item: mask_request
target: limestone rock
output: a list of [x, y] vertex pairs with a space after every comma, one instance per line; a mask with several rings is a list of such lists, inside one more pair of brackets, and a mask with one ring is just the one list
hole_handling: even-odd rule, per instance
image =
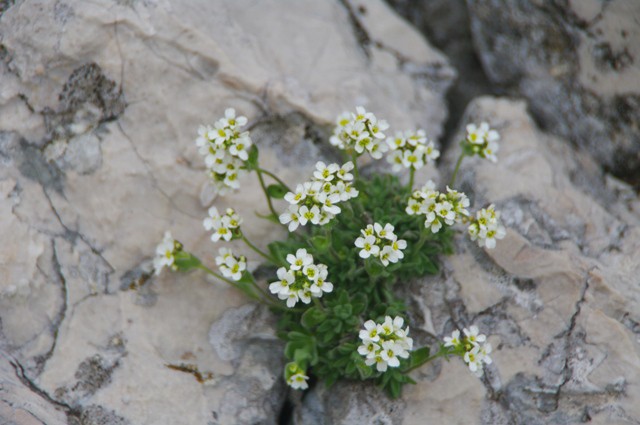
[[[480, 248], [463, 234], [456, 238], [456, 254], [443, 259], [442, 274], [408, 284], [401, 289], [410, 306], [411, 333], [417, 346], [435, 346], [454, 330], [475, 324], [488, 336], [493, 347], [492, 362], [482, 379], [477, 379], [460, 359], [436, 361], [412, 373], [418, 385], [406, 386], [401, 400], [391, 401], [382, 392], [362, 383], [326, 390], [319, 383], [303, 399], [295, 414], [295, 423], [356, 424], [358, 415], [368, 418], [370, 423], [415, 425], [424, 423], [426, 418], [435, 423], [528, 424], [614, 423], [631, 424], [640, 422], [640, 412], [636, 401], [640, 395], [640, 297], [637, 290], [640, 244], [640, 200], [635, 196], [619, 195], [618, 189], [633, 194], [629, 186], [592, 176], [587, 178], [595, 166], [590, 156], [574, 151], [566, 142], [540, 131], [526, 110], [525, 102], [483, 97], [470, 104], [463, 123], [487, 121], [502, 134], [497, 165], [479, 158], [465, 159], [456, 185], [470, 196], [474, 210], [495, 202], [508, 232], [493, 251]], [[444, 156], [443, 178], [451, 171], [460, 149], [454, 147]], [[464, 138], [463, 127], [455, 136]]]
[[506, 89], [512, 94], [526, 97], [534, 116], [548, 130], [567, 139], [591, 153], [594, 159], [614, 174], [637, 184], [640, 165], [640, 69], [640, 30], [637, 23], [640, 18], [640, 3], [633, 0], [597, 1], [507, 1], [467, 1], [471, 18], [471, 26], [477, 50], [490, 80]]
[[[289, 1], [241, 2], [192, 0], [187, 2], [137, 1], [26, 0], [0, 3], [0, 227], [4, 242], [0, 248], [0, 338], [3, 349], [23, 368], [26, 381], [66, 409], [69, 423], [91, 424], [110, 423], [120, 424], [195, 423], [210, 424], [275, 423], [286, 393], [282, 379], [282, 347], [274, 339], [256, 339], [250, 329], [233, 329], [227, 350], [211, 345], [221, 322], [248, 301], [238, 292], [199, 274], [152, 276], [148, 259], [167, 228], [189, 249], [209, 263], [216, 252], [201, 224], [211, 203], [221, 208], [234, 206], [245, 218], [244, 231], [259, 247], [283, 233], [277, 226], [265, 225], [252, 212], [266, 212], [255, 176], [245, 179], [242, 192], [217, 199], [208, 188], [203, 162], [194, 143], [198, 125], [212, 123], [229, 106], [248, 116], [264, 167], [296, 182], [308, 177], [310, 165], [331, 155], [326, 138], [337, 114], [361, 104], [398, 127], [426, 127], [437, 138], [447, 113], [442, 97], [454, 74], [444, 58], [381, 1], [371, 2], [369, 16], [360, 16], [348, 1]], [[19, 423], [20, 406], [7, 412], [3, 404], [1, 414]], [[252, 269], [259, 265], [260, 258], [245, 251]]]

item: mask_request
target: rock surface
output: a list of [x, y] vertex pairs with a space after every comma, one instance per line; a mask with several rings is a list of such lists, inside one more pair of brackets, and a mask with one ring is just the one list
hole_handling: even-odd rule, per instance
[[467, 2], [471, 18], [471, 27], [478, 52], [489, 79], [513, 94], [526, 97], [537, 121], [550, 131], [567, 139], [590, 152], [596, 161], [603, 165], [612, 173], [636, 184], [640, 183], [640, 59], [640, 3], [634, 0], [599, 1], [595, 0], [514, 1], [508, 2], [484, 0]]
[[[223, 1], [24, 1], [0, 3], [0, 229], [4, 242], [0, 248], [0, 351], [10, 356], [17, 368], [1, 363], [1, 423], [140, 424], [178, 423], [209, 424], [276, 423], [287, 393], [281, 380], [282, 350], [266, 320], [265, 329], [256, 329], [248, 319], [264, 317], [237, 292], [198, 274], [151, 276], [149, 260], [165, 229], [169, 229], [190, 249], [209, 262], [215, 252], [200, 223], [212, 201], [219, 207], [233, 206], [245, 216], [246, 234], [260, 246], [281, 232], [252, 218], [260, 192], [257, 181], [247, 177], [241, 193], [216, 200], [207, 185], [202, 161], [193, 142], [198, 124], [213, 122], [230, 105], [251, 118], [254, 139], [261, 147], [261, 163], [285, 177], [300, 180], [316, 160], [329, 155], [325, 137], [337, 114], [361, 104], [401, 128], [421, 125], [437, 138], [447, 113], [443, 95], [455, 74], [444, 57], [382, 2], [372, 1], [363, 13], [348, 1], [231, 2]], [[252, 269], [260, 260], [247, 253]]]
[[[480, 381], [474, 377], [461, 360], [437, 361], [413, 372], [418, 385], [406, 387], [401, 400], [392, 402], [384, 395], [367, 386], [347, 386], [328, 391], [317, 387], [302, 401], [295, 417], [295, 424], [358, 424], [363, 417], [366, 423], [418, 425], [428, 418], [432, 423], [529, 424], [569, 424], [586, 422], [597, 424], [640, 424], [640, 325], [640, 295], [636, 284], [640, 266], [640, 201], [629, 187], [613, 180], [593, 182], [588, 192], [575, 181], [577, 175], [588, 173], [595, 165], [589, 156], [572, 150], [566, 142], [540, 131], [526, 111], [526, 103], [494, 98], [479, 98], [469, 106], [464, 122], [488, 121], [503, 134], [497, 165], [479, 158], [467, 159], [458, 178], [459, 185], [479, 208], [494, 202], [509, 230], [494, 250], [483, 250], [462, 235], [457, 240], [456, 254], [445, 259], [442, 275], [414, 283], [403, 289], [412, 306], [411, 332], [419, 345], [434, 344], [454, 330], [474, 324], [491, 336], [493, 363]], [[459, 152], [451, 149], [445, 161], [445, 168], [451, 170]], [[615, 193], [615, 201], [605, 200]]]

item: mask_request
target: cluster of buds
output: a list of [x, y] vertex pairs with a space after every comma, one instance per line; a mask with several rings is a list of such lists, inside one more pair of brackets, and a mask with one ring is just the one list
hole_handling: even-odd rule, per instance
[[421, 189], [414, 191], [409, 199], [406, 209], [407, 214], [412, 215], [425, 215], [425, 220], [424, 225], [432, 231], [432, 233], [436, 233], [442, 228], [444, 224], [450, 226], [457, 222], [462, 222], [470, 214], [466, 208], [469, 207], [469, 199], [464, 193], [453, 190], [447, 187], [447, 193], [441, 193], [435, 189], [435, 183], [429, 180]]
[[227, 248], [221, 248], [218, 255], [215, 259], [216, 264], [219, 268], [222, 274], [222, 275], [235, 281], [239, 281], [242, 277], [243, 272], [247, 269], [247, 264], [246, 259], [243, 255], [238, 257], [234, 256], [231, 250]]
[[500, 212], [495, 211], [493, 203], [488, 208], [482, 209], [476, 213], [476, 217], [472, 218], [468, 230], [471, 240], [476, 241], [480, 247], [485, 247], [491, 249], [495, 248], [496, 240], [504, 238], [506, 230], [499, 220]]
[[175, 271], [178, 267], [175, 263], [175, 255], [183, 249], [182, 244], [174, 239], [169, 231], [165, 231], [163, 240], [156, 248], [156, 255], [153, 260], [153, 264], [156, 275], [159, 275], [165, 266], [170, 268]]
[[225, 109], [225, 117], [220, 119], [213, 126], [200, 126], [196, 143], [199, 148], [199, 152], [204, 156], [206, 166], [220, 194], [224, 194], [230, 189], [238, 189], [240, 176], [247, 171], [241, 169], [248, 159], [248, 151], [252, 144], [248, 131], [243, 132], [239, 131], [247, 122], [247, 118], [243, 116], [237, 116], [233, 108]]
[[290, 204], [287, 212], [280, 215], [279, 219], [282, 224], [288, 225], [289, 231], [294, 231], [300, 225], [304, 226], [308, 223], [319, 225], [324, 225], [341, 212], [341, 208], [336, 204], [358, 196], [358, 192], [352, 185], [353, 176], [350, 172], [354, 167], [353, 162], [348, 162], [341, 166], [334, 163], [327, 165], [320, 160], [317, 164], [311, 180], [297, 185], [295, 192], [288, 192], [284, 198]]
[[291, 308], [295, 306], [299, 300], [306, 304], [310, 303], [312, 297], [319, 298], [325, 293], [330, 293], [333, 289], [333, 283], [326, 281], [328, 270], [327, 265], [321, 264], [314, 264], [313, 256], [306, 251], [307, 250], [302, 248], [297, 250], [296, 255], [288, 254], [286, 259], [289, 264], [289, 269], [281, 266], [277, 271], [278, 281], [270, 283], [269, 290], [273, 294], [277, 294], [278, 298], [282, 300], [286, 300], [286, 305]]
[[391, 154], [387, 157], [387, 161], [391, 164], [394, 172], [398, 172], [403, 168], [416, 170], [421, 168], [427, 163], [435, 161], [441, 154], [435, 147], [433, 142], [428, 140], [423, 129], [416, 132], [397, 133], [394, 138], [388, 138], [386, 142], [391, 150]]
[[480, 378], [483, 374], [483, 364], [491, 364], [492, 360], [489, 355], [492, 349], [491, 345], [486, 340], [486, 336], [479, 333], [479, 329], [475, 326], [471, 326], [469, 329], [465, 328], [463, 330], [464, 336], [461, 340], [461, 334], [459, 330], [455, 330], [450, 337], [444, 337], [444, 347], [450, 347], [450, 354], [456, 354], [462, 356], [470, 371]]
[[211, 241], [216, 242], [222, 239], [229, 241], [239, 235], [239, 228], [242, 220], [234, 210], [230, 208], [227, 209], [225, 215], [220, 215], [216, 207], [211, 207], [208, 211], [209, 217], [205, 218], [203, 222], [204, 228], [208, 231], [214, 230], [211, 236]]
[[354, 151], [359, 155], [363, 154], [366, 149], [374, 159], [380, 159], [384, 153], [389, 148], [383, 143], [385, 136], [383, 131], [389, 128], [387, 122], [383, 120], [378, 121], [374, 114], [366, 111], [362, 106], [356, 107], [356, 113], [345, 112], [338, 117], [333, 135], [330, 139], [331, 144], [343, 150]]
[[285, 380], [289, 386], [294, 389], [305, 390], [308, 388], [308, 382], [309, 378], [304, 370], [295, 362], [292, 362], [287, 364], [285, 368]]
[[497, 141], [501, 138], [498, 132], [490, 128], [488, 123], [482, 122], [479, 126], [472, 124], [466, 125], [466, 135], [465, 139], [462, 143], [463, 148], [468, 155], [478, 155], [493, 162], [497, 162], [497, 158], [495, 154], [499, 148]]
[[388, 367], [396, 367], [400, 366], [400, 358], [407, 359], [413, 347], [413, 342], [412, 338], [408, 337], [409, 327], [403, 329], [404, 321], [402, 317], [396, 316], [393, 320], [390, 316], [386, 316], [383, 323], [375, 323], [372, 319], [365, 322], [364, 327], [359, 334], [362, 344], [358, 348], [358, 353], [366, 358], [365, 364], [369, 366], [376, 364], [376, 369], [380, 372], [385, 372]]
[[365, 229], [361, 229], [362, 236], [356, 239], [355, 246], [360, 249], [359, 256], [364, 259], [371, 257], [378, 258], [385, 267], [390, 263], [395, 263], [404, 257], [403, 251], [407, 246], [406, 240], [398, 239], [394, 232], [394, 226], [387, 222], [384, 227], [378, 223], [374, 223], [373, 225], [369, 224]]

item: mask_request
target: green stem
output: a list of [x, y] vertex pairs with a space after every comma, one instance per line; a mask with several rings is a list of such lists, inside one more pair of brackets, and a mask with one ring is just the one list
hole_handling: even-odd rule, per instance
[[354, 165], [354, 178], [357, 180], [359, 177], [359, 172], [357, 162], [357, 156], [358, 158], [357, 152], [353, 151], [351, 153], [351, 158]]
[[278, 265], [278, 263], [275, 259], [258, 248], [252, 243], [250, 242], [246, 236], [242, 233], [240, 233], [240, 236], [243, 241], [254, 251], [260, 255], [268, 261], [275, 265]]
[[256, 170], [260, 184], [265, 195], [268, 205], [269, 209], [273, 215], [276, 219], [278, 218], [278, 214], [276, 213], [272, 204], [271, 198], [268, 193], [262, 174], [263, 171], [261, 169], [257, 168]]
[[458, 172], [463, 159], [466, 153], [462, 152], [459, 157], [456, 164], [453, 174], [449, 183], [449, 187], [453, 189], [457, 175]]
[[449, 354], [450, 354], [449, 349], [446, 347], [442, 346], [438, 352], [433, 355], [426, 358], [426, 359], [419, 363], [407, 369], [404, 369], [402, 372], [406, 374], [414, 370], [435, 359], [439, 357], [444, 357]]
[[413, 191], [414, 180], [415, 174], [415, 169], [412, 167], [411, 166], [410, 173], [409, 183], [408, 185], [409, 193], [410, 195]]
[[312, 297], [312, 300], [317, 307], [322, 311], [324, 311], [324, 307], [319, 299], [320, 298]]
[[415, 251], [419, 251], [422, 247], [426, 241], [428, 237], [427, 229], [423, 227], [420, 233], [420, 238], [414, 249]]
[[225, 282], [234, 287], [237, 288], [237, 284], [233, 281], [229, 279], [228, 279], [221, 275], [215, 272], [204, 265], [200, 263], [197, 267], [204, 271], [220, 280]]
[[272, 178], [276, 181], [281, 185], [287, 189], [287, 191], [292, 192], [292, 191], [278, 176], [273, 173], [267, 170], [261, 168], [257, 168], [256, 171], [267, 175]]

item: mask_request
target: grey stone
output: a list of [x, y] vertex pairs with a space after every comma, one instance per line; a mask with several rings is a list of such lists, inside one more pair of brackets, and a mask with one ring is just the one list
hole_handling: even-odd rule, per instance
[[640, 123], [640, 70], [636, 64], [640, 51], [640, 34], [637, 29], [637, 21], [640, 16], [640, 4], [632, 0], [621, 0], [608, 2], [590, 1], [561, 1], [541, 2], [528, 0], [505, 2], [489, 0], [467, 2], [471, 18], [471, 27], [479, 56], [490, 80], [512, 94], [527, 97], [534, 117], [546, 129], [569, 140], [577, 146], [590, 152], [594, 159], [612, 173], [637, 185], [640, 174], [640, 140], [638, 130]]

